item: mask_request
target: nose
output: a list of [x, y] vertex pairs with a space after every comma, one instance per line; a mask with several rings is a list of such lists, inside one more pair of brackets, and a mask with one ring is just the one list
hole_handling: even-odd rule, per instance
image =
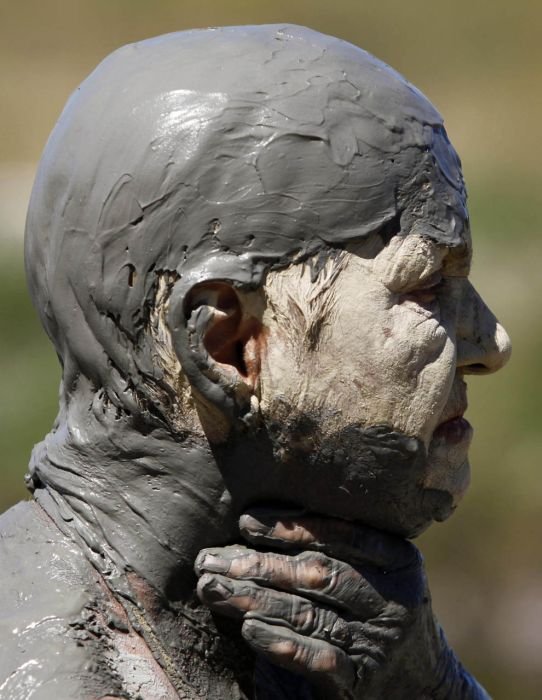
[[495, 372], [502, 368], [509, 360], [511, 353], [511, 342], [507, 333], [472, 285], [467, 282], [461, 303], [457, 327], [457, 366], [461, 368], [465, 374], [487, 374]]

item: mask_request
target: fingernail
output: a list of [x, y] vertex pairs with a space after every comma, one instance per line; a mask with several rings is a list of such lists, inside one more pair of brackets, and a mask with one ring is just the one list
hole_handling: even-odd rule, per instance
[[288, 509], [280, 509], [274, 510], [270, 508], [251, 508], [249, 512], [242, 515], [240, 520], [240, 524], [248, 529], [254, 529], [265, 534], [269, 534], [277, 522], [289, 521], [306, 515], [306, 510], [302, 508], [292, 508]]
[[273, 526], [276, 522], [276, 518], [271, 519], [270, 517], [261, 516], [257, 518], [250, 514], [245, 514], [241, 516], [239, 523], [241, 530], [247, 530], [247, 531], [265, 535], [271, 534], [273, 530]]
[[206, 553], [202, 555], [198, 555], [196, 562], [196, 565], [199, 571], [205, 571], [213, 573], [227, 573], [231, 564], [223, 558], [214, 554]]
[[217, 602], [226, 600], [232, 596], [233, 590], [225, 581], [219, 580], [211, 576], [205, 575], [198, 584], [198, 588], [207, 602]]

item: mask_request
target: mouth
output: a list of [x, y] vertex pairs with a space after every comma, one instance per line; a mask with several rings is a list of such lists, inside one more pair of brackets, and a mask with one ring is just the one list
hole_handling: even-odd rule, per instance
[[469, 421], [465, 419], [462, 414], [462, 413], [439, 424], [433, 435], [433, 439], [442, 440], [454, 445], [471, 439], [473, 433], [473, 429]]

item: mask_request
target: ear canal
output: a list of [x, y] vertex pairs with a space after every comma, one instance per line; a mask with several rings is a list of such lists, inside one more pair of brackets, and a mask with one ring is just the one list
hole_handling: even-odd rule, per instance
[[242, 309], [238, 298], [234, 290], [226, 285], [216, 285], [213, 317], [204, 337], [204, 345], [210, 356], [217, 362], [235, 367], [241, 375], [246, 376], [247, 370], [244, 359], [244, 347], [242, 335]]
[[248, 379], [249, 383], [253, 383], [259, 370], [259, 363], [256, 350], [257, 340], [261, 330], [261, 323], [256, 319], [244, 313], [241, 300], [233, 287], [225, 283], [213, 282], [203, 284], [193, 289], [188, 303], [192, 311], [204, 305], [209, 311], [210, 317], [203, 338], [204, 347], [210, 357], [217, 363], [234, 368], [243, 379]]

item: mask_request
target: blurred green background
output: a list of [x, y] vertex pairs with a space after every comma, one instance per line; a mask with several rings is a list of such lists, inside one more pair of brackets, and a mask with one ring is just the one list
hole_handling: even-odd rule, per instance
[[153, 35], [197, 26], [282, 22], [304, 24], [358, 44], [394, 66], [427, 94], [444, 116], [448, 132], [462, 159], [469, 190], [475, 245], [473, 280], [509, 331], [515, 345], [512, 361], [500, 375], [471, 379], [469, 417], [477, 429], [472, 451], [473, 485], [460, 510], [446, 525], [437, 525], [419, 541], [426, 556], [435, 606], [456, 651], [497, 700], [539, 700], [542, 696], [542, 557], [540, 553], [542, 506], [540, 406], [542, 334], [540, 308], [542, 295], [541, 256], [542, 150], [538, 137], [542, 106], [542, 4], [523, 0], [456, 0], [452, 2], [381, 0], [277, 0], [273, 3], [208, 0], [48, 0], [0, 1], [0, 452], [2, 459], [0, 510], [26, 496], [22, 479], [32, 445], [49, 429], [55, 415], [59, 370], [54, 353], [36, 319], [26, 294], [22, 261], [22, 229], [33, 173], [43, 145], [69, 94], [102, 57], [120, 45]]

